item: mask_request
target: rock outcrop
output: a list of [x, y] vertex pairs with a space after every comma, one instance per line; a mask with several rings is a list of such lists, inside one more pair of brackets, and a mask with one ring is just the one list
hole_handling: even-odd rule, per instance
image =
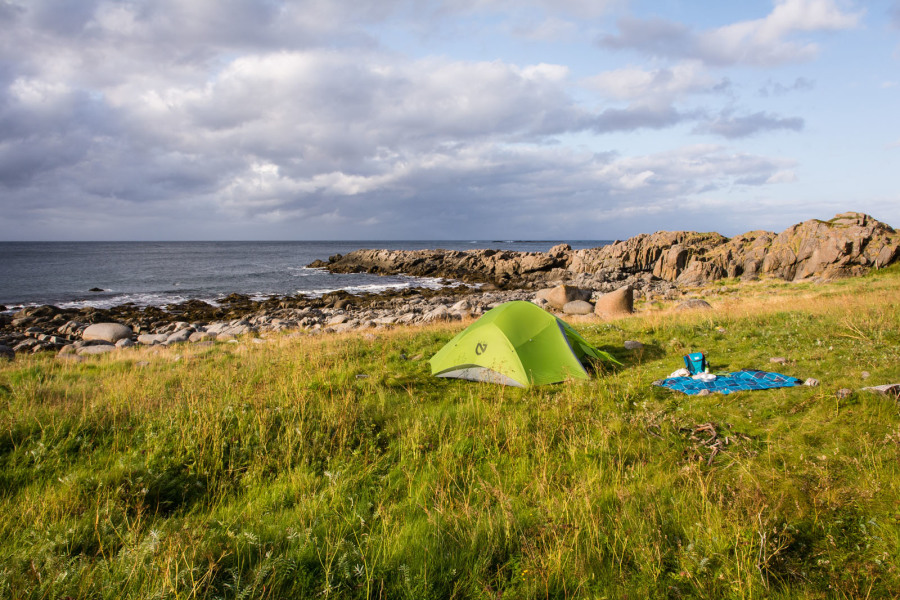
[[604, 294], [597, 299], [594, 309], [595, 314], [601, 317], [613, 317], [633, 313], [633, 289], [629, 286], [625, 286], [617, 290]]
[[596, 290], [607, 291], [628, 284], [641, 291], [654, 281], [669, 282], [681, 287], [690, 287], [727, 277], [757, 278], [770, 277], [793, 281], [816, 278], [831, 279], [862, 274], [873, 268], [881, 268], [900, 260], [900, 235], [890, 226], [862, 213], [849, 212], [838, 215], [829, 221], [811, 220], [793, 226], [781, 233], [753, 231], [729, 239], [719, 234], [681, 231], [644, 234], [597, 248], [573, 250], [567, 245], [556, 246], [546, 253], [481, 250], [459, 251], [433, 250], [408, 251], [360, 250], [308, 265], [340, 273], [361, 272], [448, 278], [471, 283], [488, 283], [503, 288], [530, 288], [567, 283]]

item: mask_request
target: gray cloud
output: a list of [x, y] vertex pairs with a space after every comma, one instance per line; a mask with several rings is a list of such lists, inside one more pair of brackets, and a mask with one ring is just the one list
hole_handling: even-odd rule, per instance
[[759, 95], [763, 97], [774, 96], [783, 96], [792, 92], [801, 91], [809, 91], [815, 89], [815, 81], [804, 77], [797, 77], [793, 83], [786, 85], [769, 79], [758, 91]]
[[695, 128], [695, 133], [705, 133], [717, 135], [730, 139], [742, 138], [752, 136], [762, 132], [780, 130], [802, 131], [804, 124], [804, 119], [797, 117], [782, 118], [762, 111], [745, 116], [733, 117], [726, 112], [707, 123], [702, 124]]
[[[726, 85], [726, 80], [709, 77], [697, 63], [648, 70], [622, 69], [593, 85], [615, 103], [590, 107], [574, 95], [570, 72], [559, 64], [519, 65], [503, 61], [457, 60], [436, 56], [415, 60], [387, 51], [372, 35], [366, 25], [421, 6], [401, 0], [357, 5], [347, 0], [319, 0], [312, 2], [174, 0], [61, 2], [46, 0], [0, 2], [0, 20], [6, 28], [0, 47], [0, 239], [130, 239], [447, 237], [453, 235], [493, 237], [509, 226], [509, 235], [547, 237], [553, 227], [590, 238], [614, 215], [653, 214], [688, 196], [792, 180], [793, 161], [743, 154], [718, 146], [693, 146], [641, 157], [573, 150], [555, 142], [570, 134], [588, 136], [668, 128], [704, 119], [705, 110], [679, 105], [679, 99]], [[760, 113], [744, 117], [719, 116], [705, 131], [730, 138], [768, 130], [802, 128], [802, 121]], [[479, 2], [430, 4], [448, 11], [478, 10]], [[672, 48], [684, 43], [678, 28], [664, 24]], [[572, 15], [598, 6], [574, 0], [567, 5]], [[530, 6], [546, 10], [550, 3], [536, 0]]]
[[644, 128], [651, 129], [661, 129], [673, 126], [685, 120], [693, 118], [690, 114], [682, 113], [670, 106], [659, 108], [643, 105], [638, 105], [623, 109], [610, 108], [605, 110], [592, 120], [592, 130], [598, 133], [606, 133], [620, 131], [631, 131]]
[[818, 54], [818, 47], [812, 42], [797, 41], [793, 39], [798, 33], [851, 28], [858, 24], [862, 14], [843, 13], [833, 0], [779, 0], [765, 18], [741, 22], [703, 31], [696, 31], [680, 23], [658, 18], [645, 19], [625, 18], [618, 20], [618, 33], [601, 35], [596, 42], [601, 47], [611, 49], [631, 49], [656, 57], [675, 59], [694, 59], [718, 67], [740, 64], [767, 66], [810, 60]]

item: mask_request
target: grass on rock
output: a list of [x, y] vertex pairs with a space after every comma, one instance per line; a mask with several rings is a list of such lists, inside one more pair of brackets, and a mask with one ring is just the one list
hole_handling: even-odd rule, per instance
[[[700, 292], [715, 310], [686, 312], [645, 305], [638, 316], [609, 322], [571, 321], [590, 342], [614, 353], [624, 366], [600, 369], [591, 380], [524, 390], [430, 377], [427, 360], [464, 325], [314, 337], [298, 335], [210, 346], [128, 350], [74, 364], [43, 354], [0, 365], [0, 597], [19, 598], [677, 598], [815, 598], [888, 597], [900, 590], [900, 413], [896, 399], [860, 390], [863, 386], [900, 382], [900, 270], [824, 285], [722, 282]], [[649, 385], [681, 366], [682, 354], [706, 351], [714, 371], [758, 368], [821, 381], [821, 386], [691, 397]], [[642, 340], [643, 350], [625, 351], [623, 340]], [[774, 355], [788, 359], [784, 366], [768, 363]], [[837, 389], [855, 390], [839, 400]]]

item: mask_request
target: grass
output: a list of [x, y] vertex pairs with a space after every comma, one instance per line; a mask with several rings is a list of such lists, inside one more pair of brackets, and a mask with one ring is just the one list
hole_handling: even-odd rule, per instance
[[[864, 386], [900, 381], [900, 268], [825, 285], [723, 282], [701, 292], [715, 310], [686, 313], [646, 305], [640, 316], [610, 322], [572, 321], [577, 330], [625, 363], [588, 381], [523, 390], [430, 377], [426, 360], [460, 329], [460, 324], [344, 336], [280, 337], [268, 342], [127, 351], [78, 363], [62, 362], [47, 354], [0, 365], [0, 597], [9, 598], [835, 598], [896, 597], [900, 584], [900, 411], [896, 400], [859, 390]], [[688, 398], [649, 384], [679, 367], [683, 353], [707, 351], [714, 371], [753, 367], [821, 380], [820, 386]], [[622, 350], [626, 339], [643, 341], [643, 351]], [[787, 365], [769, 365], [772, 356], [788, 358]], [[855, 390], [842, 400], [835, 393], [841, 387]]]

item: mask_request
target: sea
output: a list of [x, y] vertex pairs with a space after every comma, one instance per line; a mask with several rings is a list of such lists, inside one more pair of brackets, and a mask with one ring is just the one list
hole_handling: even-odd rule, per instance
[[316, 260], [365, 248], [400, 250], [434, 249], [463, 250], [486, 248], [521, 251], [545, 252], [558, 243], [568, 243], [575, 249], [603, 246], [611, 242], [602, 240], [493, 240], [451, 241], [432, 240], [428, 241], [305, 241], [221, 242], [209, 241], [187, 242], [0, 242], [0, 312], [13, 312], [26, 306], [49, 304], [63, 308], [108, 307], [131, 303], [137, 306], [163, 306], [196, 298], [216, 305], [216, 300], [232, 293], [245, 294], [255, 299], [302, 294], [314, 296], [338, 290], [356, 294], [414, 287], [441, 287], [449, 282], [441, 279], [363, 274], [335, 274], [305, 266]]

